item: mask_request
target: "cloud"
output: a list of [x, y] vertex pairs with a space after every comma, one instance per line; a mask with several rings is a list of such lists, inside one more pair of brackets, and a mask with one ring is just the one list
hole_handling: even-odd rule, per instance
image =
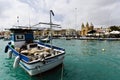
[[80, 29], [81, 25], [82, 21], [83, 22], [86, 24], [87, 22], [91, 23], [91, 22], [97, 27], [113, 25], [120, 25], [120, 15], [119, 17], [120, 11], [119, 9], [120, 5], [120, 1], [118, 0], [108, 0], [110, 1], [102, 0], [89, 0], [91, 1], [85, 0], [0, 0], [0, 27], [10, 27], [13, 25], [17, 25], [17, 16], [19, 16], [19, 25], [27, 25], [27, 27], [30, 23], [32, 25], [37, 23], [41, 21], [45, 22], [49, 22], [49, 10], [51, 9], [54, 11], [55, 15], [53, 18], [53, 22], [61, 24], [62, 27], [65, 28], [73, 28]]
[[[0, 28], [1, 26], [4, 27], [9, 27], [13, 25], [16, 25], [17, 17], [18, 16], [20, 16], [21, 20], [20, 18], [20, 23], [28, 22], [27, 21], [26, 17], [28, 17], [28, 12], [26, 11], [32, 11], [28, 8], [30, 7], [26, 4], [18, 2], [20, 1], [12, 0], [13, 1], [9, 0], [3, 0], [5, 1], [1, 1], [0, 4], [1, 5], [2, 3], [2, 9], [1, 8], [0, 11], [2, 10], [2, 16], [1, 14], [0, 17], [0, 25], [1, 23]], [[24, 19], [24, 21], [22, 21], [22, 16]]]

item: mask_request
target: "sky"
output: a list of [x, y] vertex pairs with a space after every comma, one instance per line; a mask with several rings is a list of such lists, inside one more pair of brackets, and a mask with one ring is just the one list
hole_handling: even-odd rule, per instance
[[[40, 22], [49, 22], [49, 11], [52, 9], [55, 15], [56, 16], [52, 16], [52, 22], [55, 23], [60, 24], [62, 28], [67, 28], [67, 29], [71, 28], [76, 29], [81, 29], [81, 25], [83, 22], [86, 26], [87, 21], [90, 25], [91, 23], [96, 27], [107, 27], [112, 25], [116, 25], [119, 26], [120, 24], [120, 0], [0, 0], [0, 30], [2, 29], [11, 27], [15, 25], [27, 26], [31, 26]], [[19, 19], [19, 23], [17, 22], [18, 20]], [[18, 16], [19, 18], [17, 18]]]

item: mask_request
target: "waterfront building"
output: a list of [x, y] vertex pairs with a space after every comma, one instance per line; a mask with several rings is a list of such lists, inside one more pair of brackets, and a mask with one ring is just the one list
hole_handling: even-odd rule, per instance
[[67, 30], [65, 29], [54, 29], [53, 32], [53, 36], [56, 37], [65, 37], [66, 35]]
[[11, 32], [9, 31], [5, 31], [4, 34], [4, 40], [10, 40], [10, 38]]
[[[52, 32], [53, 37], [60, 37], [71, 36], [75, 36], [76, 34], [76, 30], [74, 29], [53, 29]], [[36, 36], [46, 36], [50, 35], [50, 29], [45, 29], [47, 30], [43, 30], [35, 31], [34, 34]]]
[[82, 23], [81, 28], [81, 36], [86, 36], [88, 33], [89, 32], [93, 30], [94, 29], [94, 25], [92, 23], [89, 25], [88, 21], [85, 27], [84, 23]]
[[99, 28], [94, 28], [95, 31], [96, 29], [96, 34], [95, 32], [96, 37], [109, 37], [110, 33], [110, 28], [105, 28], [101, 27]]
[[66, 36], [72, 36], [70, 37], [76, 36], [76, 30], [74, 29], [67, 29], [66, 32]]
[[50, 32], [50, 29], [46, 29], [42, 30], [34, 31], [34, 38], [37, 39], [41, 36], [49, 36]]

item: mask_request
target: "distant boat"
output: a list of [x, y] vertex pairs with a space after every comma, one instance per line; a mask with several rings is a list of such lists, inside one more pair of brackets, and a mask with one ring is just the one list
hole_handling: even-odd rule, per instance
[[11, 38], [4, 37], [4, 41], [9, 41], [10, 39]]
[[66, 39], [66, 37], [64, 35], [63, 37], [59, 37], [59, 39]]
[[66, 40], [71, 40], [73, 38], [69, 37], [66, 37]]
[[40, 43], [41, 42], [48, 43], [50, 42], [50, 37], [42, 37], [44, 38], [39, 38]]

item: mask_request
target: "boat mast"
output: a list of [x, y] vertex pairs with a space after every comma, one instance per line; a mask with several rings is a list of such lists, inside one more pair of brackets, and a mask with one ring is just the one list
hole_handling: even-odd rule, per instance
[[52, 10], [50, 10], [50, 39], [51, 49], [52, 51], [52, 14], [54, 17], [54, 14]]

